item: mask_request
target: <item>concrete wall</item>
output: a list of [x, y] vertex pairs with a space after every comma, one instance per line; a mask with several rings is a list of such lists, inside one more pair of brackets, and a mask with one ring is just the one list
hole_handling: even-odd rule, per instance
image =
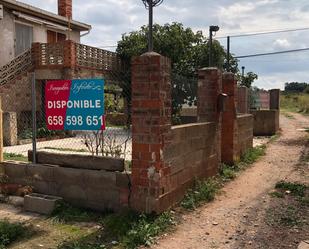
[[29, 185], [33, 187], [35, 192], [38, 193], [63, 197], [65, 201], [80, 207], [101, 211], [108, 209], [117, 211], [128, 205], [129, 189], [129, 180], [130, 176], [122, 172], [109, 172], [102, 170], [95, 170], [68, 168], [56, 166], [38, 164], [34, 165], [25, 163], [9, 162], [5, 162], [1, 165], [6, 175], [8, 175], [11, 182], [16, 184]]
[[174, 203], [179, 202], [183, 197], [187, 189], [193, 184], [196, 179], [204, 179], [208, 177], [213, 176], [218, 172], [218, 160], [217, 147], [216, 124], [212, 123], [198, 123], [194, 124], [190, 124], [175, 126], [172, 127], [172, 141], [163, 151], [164, 163], [170, 166], [170, 186], [165, 192], [164, 198]]
[[0, 59], [0, 67], [1, 67], [10, 61], [15, 57], [14, 40], [15, 35], [15, 31], [14, 16], [8, 12], [4, 8], [4, 17], [0, 22]]
[[254, 128], [253, 133], [254, 131], [254, 136], [268, 136], [275, 135], [279, 130], [279, 117], [280, 111], [278, 110], [267, 110], [253, 111], [252, 109], [251, 113], [253, 114], [254, 118]]
[[237, 115], [237, 132], [238, 133], [237, 138], [237, 148], [236, 152], [238, 157], [240, 158], [247, 150], [253, 147], [253, 115], [249, 114], [245, 114], [241, 115]]

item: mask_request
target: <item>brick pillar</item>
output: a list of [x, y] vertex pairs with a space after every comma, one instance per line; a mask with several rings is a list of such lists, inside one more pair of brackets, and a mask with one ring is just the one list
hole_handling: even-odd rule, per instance
[[222, 83], [223, 93], [227, 94], [228, 98], [226, 104], [225, 109], [222, 116], [222, 131], [221, 150], [221, 154], [222, 162], [228, 164], [232, 165], [236, 161], [238, 160], [237, 155], [237, 119], [236, 106], [235, 101], [236, 103], [237, 89], [237, 82], [234, 73], [223, 73]]
[[221, 79], [222, 75], [220, 71], [216, 68], [204, 68], [199, 70], [198, 75], [198, 90], [197, 113], [197, 118], [198, 122], [218, 122], [219, 116], [220, 118], [218, 107], [218, 97], [221, 92], [222, 88], [222, 83]]
[[171, 140], [171, 87], [170, 76], [171, 64], [169, 59], [156, 53], [146, 53], [141, 56], [133, 58], [132, 63], [132, 190], [131, 205], [136, 211], [153, 212], [161, 212], [165, 207], [162, 203], [162, 198], [167, 191], [169, 183], [168, 176], [170, 173], [170, 168], [164, 163], [163, 156], [163, 149]]
[[213, 122], [216, 124], [217, 146], [216, 150], [217, 154], [217, 159], [218, 165], [221, 161], [221, 124], [222, 116], [220, 111], [218, 107], [219, 96], [222, 92], [222, 74], [220, 70], [216, 68], [203, 68], [198, 71], [198, 86], [197, 109], [197, 122]]
[[249, 89], [247, 87], [243, 86], [238, 86], [237, 89], [237, 112], [240, 113], [249, 113]]
[[75, 68], [76, 64], [76, 46], [74, 42], [70, 40], [66, 40], [65, 42], [64, 40], [64, 67], [67, 68]]
[[273, 89], [269, 91], [270, 95], [270, 110], [279, 110], [280, 108], [280, 89]]

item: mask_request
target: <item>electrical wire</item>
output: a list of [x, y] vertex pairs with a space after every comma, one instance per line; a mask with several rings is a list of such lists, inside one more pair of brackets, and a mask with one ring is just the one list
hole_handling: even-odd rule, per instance
[[266, 53], [254, 54], [247, 55], [235, 56], [234, 58], [240, 59], [243, 58], [247, 58], [263, 56], [273, 55], [289, 53], [300, 52], [305, 51], [309, 51], [309, 48], [303, 48], [301, 49], [287, 50], [283, 51], [273, 52]]
[[[229, 35], [229, 37], [233, 38], [240, 37], [256, 36], [261, 35], [273, 34], [280, 33], [293, 32], [298, 31], [302, 31], [309, 30], [309, 27], [306, 27], [304, 28], [289, 29], [283, 30], [263, 31], [258, 31], [254, 33], [248, 33], [233, 35]], [[216, 37], [216, 39], [224, 39], [228, 37], [228, 36], [223, 36], [219, 37]]]

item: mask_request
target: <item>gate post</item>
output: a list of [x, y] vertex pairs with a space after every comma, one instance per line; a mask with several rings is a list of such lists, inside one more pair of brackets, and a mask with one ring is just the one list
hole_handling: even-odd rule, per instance
[[[220, 70], [216, 68], [203, 68], [198, 71], [198, 79], [197, 114], [197, 122], [213, 122], [216, 126], [216, 142], [217, 146], [212, 147], [212, 152], [216, 157], [216, 161], [215, 165], [219, 165], [221, 161], [221, 124], [222, 118], [221, 111], [219, 107], [220, 97], [221, 92], [222, 94], [222, 74]], [[210, 175], [215, 175], [218, 170], [217, 166]]]
[[226, 104], [226, 108], [222, 116], [222, 142], [221, 148], [222, 158], [222, 162], [230, 165], [234, 164], [234, 162], [238, 160], [237, 155], [237, 136], [238, 138], [237, 129], [237, 119], [236, 106], [237, 86], [237, 82], [234, 73], [224, 73], [222, 82], [223, 92], [228, 95], [227, 103]]

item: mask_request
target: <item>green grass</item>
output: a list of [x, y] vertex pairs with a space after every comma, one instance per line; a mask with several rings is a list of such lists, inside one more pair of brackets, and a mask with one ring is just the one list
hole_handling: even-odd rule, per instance
[[195, 188], [192, 189], [188, 191], [183, 200], [181, 203], [181, 205], [183, 208], [192, 210], [204, 203], [207, 202], [214, 200], [215, 196], [218, 191], [220, 187], [220, 186], [219, 182], [215, 179], [214, 178], [210, 178], [210, 179], [203, 181], [198, 181], [196, 184]]
[[277, 183], [275, 187], [276, 189], [280, 189], [284, 191], [290, 191], [292, 195], [300, 197], [304, 197], [305, 195], [306, 189], [307, 191], [307, 186], [303, 184], [298, 183], [294, 183], [282, 181], [281, 181]]
[[81, 149], [65, 148], [49, 147], [45, 147], [42, 149], [54, 150], [66, 152], [90, 152], [86, 149]]
[[80, 208], [74, 207], [71, 205], [63, 201], [56, 203], [56, 207], [55, 209], [51, 215], [51, 219], [56, 222], [87, 222], [96, 221], [99, 216], [99, 214]]
[[309, 114], [309, 94], [301, 93], [290, 93], [286, 94], [281, 94], [280, 104], [282, 109], [286, 111], [297, 112], [308, 114]]
[[58, 246], [59, 249], [95, 249], [111, 247], [112, 241], [116, 241], [117, 245], [117, 248], [125, 248], [132, 249], [137, 248], [142, 245], [147, 246], [151, 245], [156, 237], [169, 229], [175, 222], [172, 212], [166, 212], [160, 215], [153, 215], [139, 214], [132, 211], [125, 211], [121, 213], [108, 215], [101, 219], [101, 223], [104, 228], [102, 232], [96, 234], [90, 237], [88, 236], [77, 241], [67, 242]]
[[22, 224], [18, 223], [10, 223], [9, 221], [5, 220], [0, 220], [0, 249], [5, 249], [9, 245], [15, 241], [20, 239], [24, 237], [27, 233], [27, 228], [25, 228]]
[[4, 160], [18, 161], [27, 162], [28, 162], [28, 157], [21, 155], [23, 154], [8, 153], [4, 153]]

